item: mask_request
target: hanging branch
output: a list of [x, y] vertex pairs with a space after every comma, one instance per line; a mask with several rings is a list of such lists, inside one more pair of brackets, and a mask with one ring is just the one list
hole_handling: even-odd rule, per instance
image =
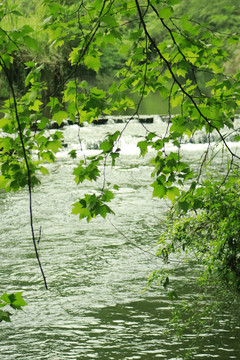
[[[153, 47], [156, 51], [159, 57], [166, 65], [173, 79], [179, 87], [184, 95], [190, 100], [199, 114], [205, 121], [209, 127], [216, 130], [223, 143], [233, 158], [236, 158], [240, 160], [240, 157], [230, 149], [224, 137], [220, 131], [215, 125], [211, 124], [210, 120], [204, 115], [193, 96], [186, 91], [179, 80], [173, 71], [173, 70], [170, 63], [162, 53], [153, 39], [148, 30], [142, 14], [140, 5], [138, 0], [135, 0], [135, 2], [139, 16], [140, 21], [143, 27], [145, 33]], [[164, 22], [161, 23], [165, 27], [168, 32], [172, 30], [166, 27]]]
[[[101, 17], [109, 13], [113, 5], [113, 2], [104, 14], [104, 11], [108, 0], [104, 0], [98, 16], [98, 20], [93, 22], [94, 25], [87, 35], [82, 34], [83, 38], [84, 38], [84, 43], [80, 52], [79, 51], [79, 56], [77, 62], [74, 64], [75, 66], [71, 72], [65, 77], [64, 81], [63, 81], [58, 85], [56, 87], [49, 96], [54, 97], [58, 92], [62, 90], [63, 86], [73, 77], [76, 72], [76, 69], [84, 58], [88, 51], [90, 46], [92, 43], [97, 33], [101, 27]], [[78, 13], [81, 7], [82, 5], [83, 7], [83, 3], [82, 1], [80, 5], [78, 8], [77, 13]], [[47, 105], [48, 101], [44, 104], [44, 108]], [[79, 20], [79, 13], [78, 15], [77, 14]], [[81, 32], [82, 33], [82, 28], [81, 30], [80, 28]]]
[[29, 165], [29, 163], [25, 146], [24, 142], [23, 133], [21, 128], [21, 124], [18, 111], [18, 107], [16, 97], [15, 91], [10, 77], [9, 72], [4, 60], [0, 54], [0, 64], [7, 78], [8, 83], [13, 97], [14, 106], [14, 110], [16, 118], [18, 129], [21, 145], [23, 153], [23, 156], [27, 171], [27, 181], [28, 185], [29, 201], [29, 205], [30, 223], [32, 239], [34, 247], [35, 253], [39, 266], [44, 282], [44, 284], [47, 291], [48, 289], [46, 278], [41, 264], [37, 247], [36, 239], [34, 231], [33, 220], [32, 197], [32, 190], [31, 173]]

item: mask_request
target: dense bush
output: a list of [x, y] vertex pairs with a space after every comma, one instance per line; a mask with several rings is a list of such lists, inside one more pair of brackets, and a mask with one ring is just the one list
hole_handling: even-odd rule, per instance
[[198, 202], [199, 209], [195, 213], [187, 214], [182, 214], [172, 222], [173, 215], [173, 211], [170, 215], [169, 219], [170, 223], [167, 233], [163, 234], [160, 240], [160, 246], [158, 253], [168, 262], [171, 254], [176, 252], [194, 255], [199, 262], [204, 265], [204, 274], [203, 278], [206, 282], [211, 278], [221, 279], [231, 288], [240, 291], [240, 196], [239, 198], [240, 182], [235, 178], [231, 177], [225, 184], [221, 186], [220, 182], [212, 182], [207, 180], [204, 187], [196, 191], [195, 198]]

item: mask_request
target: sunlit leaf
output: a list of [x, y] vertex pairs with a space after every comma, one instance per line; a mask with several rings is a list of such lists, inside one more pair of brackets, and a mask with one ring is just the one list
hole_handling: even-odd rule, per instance
[[68, 113], [65, 111], [58, 111], [58, 112], [54, 114], [52, 119], [54, 120], [52, 121], [56, 121], [59, 126], [62, 124], [63, 120], [67, 120], [68, 116]]
[[25, 36], [24, 39], [24, 43], [29, 47], [35, 50], [36, 51], [38, 51], [39, 45], [37, 41], [31, 37], [29, 36]]
[[94, 56], [88, 55], [84, 58], [84, 62], [87, 67], [94, 70], [94, 71], [98, 72], [101, 65], [100, 59], [99, 56]]
[[168, 19], [172, 16], [173, 12], [173, 10], [171, 6], [167, 7], [166, 7], [159, 10], [159, 17], [164, 19]]

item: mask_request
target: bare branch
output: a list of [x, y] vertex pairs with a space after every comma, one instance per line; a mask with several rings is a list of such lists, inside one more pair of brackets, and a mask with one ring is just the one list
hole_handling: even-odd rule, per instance
[[24, 159], [27, 170], [28, 187], [29, 199], [30, 224], [32, 237], [35, 253], [39, 266], [44, 282], [45, 288], [48, 289], [46, 278], [42, 267], [38, 252], [35, 235], [33, 221], [32, 197], [32, 188], [31, 175], [28, 158], [25, 146], [21, 124], [18, 111], [18, 107], [16, 97], [15, 91], [10, 77], [8, 69], [1, 55], [0, 56], [0, 63], [7, 78], [9, 86], [10, 87], [13, 98], [15, 115], [18, 127], [18, 131], [21, 143], [23, 154]]

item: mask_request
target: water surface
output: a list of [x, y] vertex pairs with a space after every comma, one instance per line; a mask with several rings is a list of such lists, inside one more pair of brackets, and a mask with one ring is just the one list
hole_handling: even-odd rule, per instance
[[[161, 260], [155, 257], [156, 243], [164, 225], [168, 203], [157, 199], [152, 199], [150, 184], [151, 180], [150, 154], [143, 159], [139, 157], [136, 144], [145, 133], [145, 129], [137, 121], [133, 123], [121, 140], [122, 156], [114, 169], [108, 167], [106, 173], [107, 181], [120, 186], [112, 205], [115, 214], [106, 219], [96, 219], [88, 223], [71, 214], [72, 204], [85, 193], [92, 192], [94, 185], [87, 182], [78, 186], [73, 182], [72, 170], [82, 156], [79, 140], [78, 128], [74, 126], [64, 128], [68, 148], [58, 154], [56, 163], [48, 166], [51, 175], [42, 178], [42, 184], [33, 191], [33, 202], [35, 230], [37, 235], [41, 226], [40, 254], [42, 263], [47, 279], [49, 291], [45, 291], [33, 249], [29, 224], [28, 201], [28, 194], [26, 190], [11, 194], [0, 192], [0, 206], [2, 217], [0, 233], [1, 284], [0, 291], [22, 291], [28, 304], [22, 312], [18, 311], [12, 318], [12, 323], [1, 323], [0, 348], [1, 358], [11, 360], [39, 359], [43, 360], [88, 359], [181, 359], [188, 349], [196, 349], [196, 354], [191, 359], [240, 359], [239, 327], [232, 319], [233, 314], [229, 305], [217, 326], [207, 332], [203, 331], [204, 342], [197, 339], [190, 327], [180, 340], [171, 332], [166, 332], [170, 328], [169, 319], [173, 305], [164, 292], [156, 286], [148, 291], [143, 291], [146, 286], [148, 274], [162, 266]], [[92, 126], [81, 128], [80, 132], [86, 155], [94, 154], [97, 150], [91, 150], [106, 133], [117, 129], [115, 122], [102, 126]], [[177, 263], [178, 270], [175, 279], [182, 297], [190, 301], [195, 297], [194, 272], [183, 263]], [[187, 144], [184, 149], [184, 155], [187, 161], [196, 163], [206, 145], [202, 144]], [[159, 121], [153, 124], [148, 124], [149, 129], [164, 134], [166, 124]], [[66, 153], [72, 149], [77, 149], [78, 158], [74, 160], [69, 158]], [[103, 178], [97, 183], [101, 189]], [[217, 165], [222, 162], [216, 159]]]

